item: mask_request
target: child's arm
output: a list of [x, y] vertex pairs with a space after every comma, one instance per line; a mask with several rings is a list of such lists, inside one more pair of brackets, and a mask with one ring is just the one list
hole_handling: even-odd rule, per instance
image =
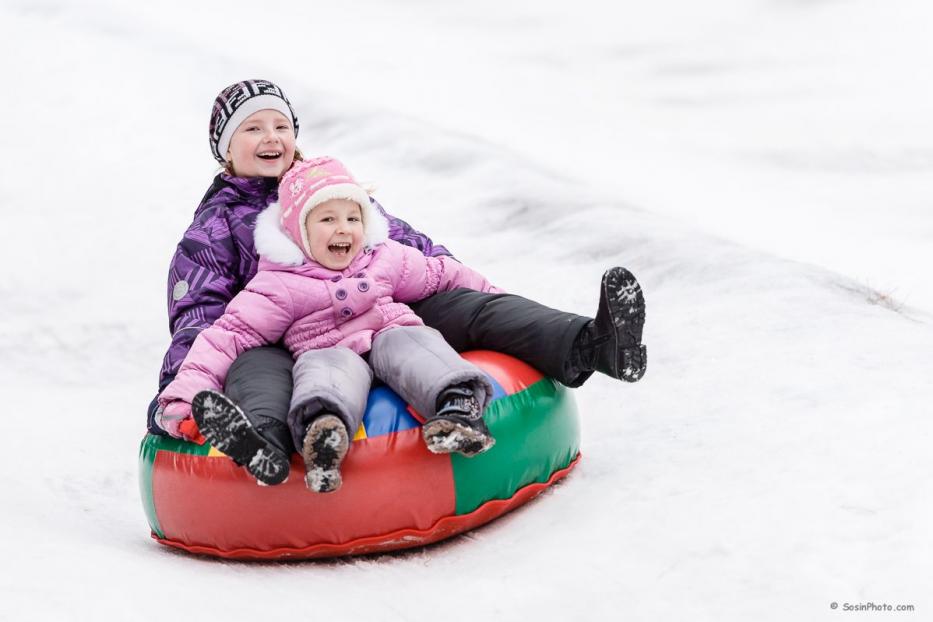
[[293, 303], [287, 290], [274, 273], [260, 272], [229, 304], [225, 313], [211, 326], [201, 332], [195, 340], [176, 376], [160, 394], [158, 400], [160, 408], [157, 418], [160, 427], [173, 436], [183, 436], [183, 422], [191, 418], [190, 403], [197, 393], [205, 389], [222, 390], [228, 372], [235, 359], [246, 350], [275, 342], [280, 338], [295, 319]]
[[461, 288], [490, 293], [499, 293], [503, 291], [494, 286], [482, 275], [448, 256], [436, 257], [426, 257], [414, 249], [389, 240], [386, 244], [388, 250], [392, 255], [392, 260], [401, 267], [396, 273], [395, 292], [393, 298], [399, 302], [416, 302], [436, 293]]
[[160, 389], [165, 387], [175, 375], [198, 334], [208, 327], [222, 315], [226, 306], [240, 289], [248, 275], [241, 274], [242, 263], [222, 200], [217, 206], [206, 205], [186, 231], [173, 256], [169, 270], [167, 295], [171, 344], [164, 357], [159, 382]]

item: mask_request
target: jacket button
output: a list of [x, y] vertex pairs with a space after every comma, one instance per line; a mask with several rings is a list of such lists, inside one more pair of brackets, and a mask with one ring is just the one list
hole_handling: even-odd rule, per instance
[[341, 316], [345, 318], [348, 318], [353, 315], [353, 311], [348, 307], [343, 307], [340, 312]]
[[330, 280], [333, 282], [339, 282], [342, 278], [342, 277], [338, 275], [333, 277]]
[[365, 272], [360, 272], [355, 275], [357, 279], [358, 278], [364, 278], [365, 276]]
[[358, 283], [357, 287], [360, 292], [364, 292], [368, 291], [370, 287], [368, 282], [364, 281]]
[[335, 295], [338, 300], [343, 300], [347, 298], [347, 291], [344, 289], [340, 289], [336, 290]]

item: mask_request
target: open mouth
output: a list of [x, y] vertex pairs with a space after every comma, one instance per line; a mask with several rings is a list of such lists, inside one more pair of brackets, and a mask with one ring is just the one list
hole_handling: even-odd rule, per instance
[[349, 253], [351, 248], [351, 243], [336, 243], [328, 245], [328, 250], [332, 253], [340, 256], [345, 255]]
[[257, 154], [257, 156], [261, 159], [269, 161], [279, 159], [282, 155], [282, 151], [265, 151]]

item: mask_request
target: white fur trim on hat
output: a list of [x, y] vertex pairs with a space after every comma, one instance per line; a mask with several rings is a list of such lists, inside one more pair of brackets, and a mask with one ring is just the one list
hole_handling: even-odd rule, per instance
[[257, 252], [265, 258], [276, 263], [289, 266], [298, 266], [305, 262], [305, 256], [301, 249], [294, 243], [282, 229], [280, 223], [280, 214], [281, 208], [278, 203], [272, 203], [258, 215], [254, 232], [254, 241]]
[[387, 220], [373, 205], [368, 194], [361, 187], [354, 183], [340, 183], [325, 186], [311, 195], [302, 206], [298, 221], [301, 232], [303, 245], [308, 256], [312, 257], [307, 230], [305, 225], [308, 215], [313, 208], [331, 199], [344, 199], [353, 201], [360, 205], [364, 229], [363, 248], [372, 248], [388, 239], [389, 230]]
[[280, 112], [284, 116], [292, 123], [293, 114], [288, 105], [282, 98], [276, 95], [265, 94], [249, 98], [238, 107], [227, 121], [218, 142], [218, 153], [225, 158], [233, 135], [237, 128], [251, 115], [261, 110], [270, 109]]

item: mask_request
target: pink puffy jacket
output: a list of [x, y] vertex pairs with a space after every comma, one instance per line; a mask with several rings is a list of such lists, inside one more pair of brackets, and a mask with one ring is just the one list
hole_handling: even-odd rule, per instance
[[258, 273], [228, 305], [223, 316], [198, 336], [173, 382], [168, 385], [158, 399], [166, 414], [176, 421], [190, 417], [190, 402], [199, 391], [207, 389], [222, 390], [227, 373], [234, 360], [245, 350], [276, 342], [281, 338], [295, 358], [307, 350], [343, 346], [361, 354], [369, 350], [375, 335], [384, 330], [400, 326], [424, 325], [421, 319], [404, 303], [418, 301], [438, 292], [464, 288], [487, 292], [499, 292], [481, 275], [448, 257], [426, 257], [417, 250], [389, 240], [360, 253], [346, 269], [336, 272], [309, 260], [299, 265], [284, 265], [261, 258]]

